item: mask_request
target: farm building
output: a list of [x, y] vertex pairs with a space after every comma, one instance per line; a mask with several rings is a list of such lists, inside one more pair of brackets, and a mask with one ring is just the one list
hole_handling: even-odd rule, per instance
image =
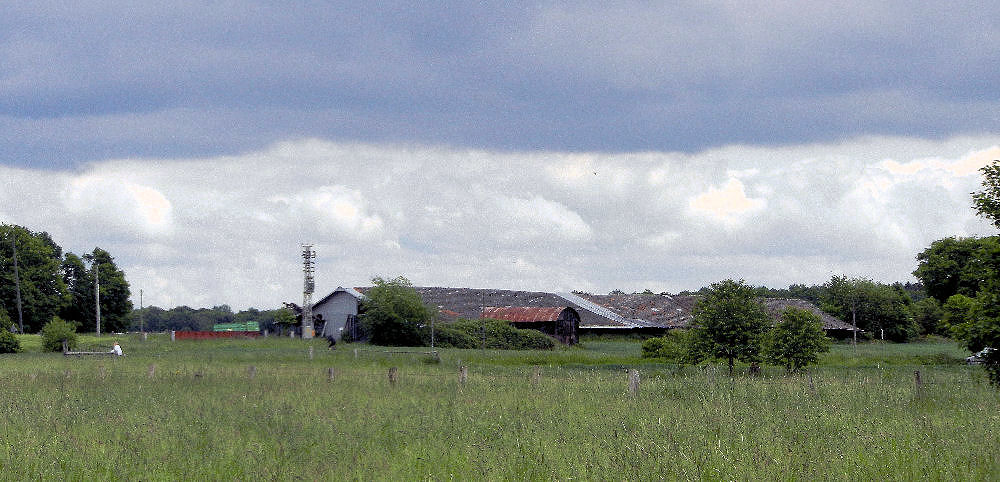
[[313, 306], [313, 314], [317, 319], [322, 318], [323, 327], [317, 327], [317, 333], [323, 337], [331, 336], [339, 340], [342, 333], [349, 321], [356, 319], [360, 302], [365, 299], [365, 295], [353, 288], [339, 287], [332, 292], [318, 301]]
[[855, 328], [850, 324], [840, 320], [824, 312], [809, 301], [798, 299], [767, 298], [764, 303], [769, 313], [776, 319], [780, 316], [781, 312], [788, 307], [793, 307], [809, 311], [818, 316], [819, 316], [826, 334], [831, 337], [841, 339], [850, 337]]
[[572, 345], [577, 343], [580, 317], [577, 311], [570, 307], [485, 307], [483, 311], [483, 318], [503, 320], [507, 321], [516, 328], [537, 330], [555, 338], [564, 344]]
[[[577, 313], [578, 321], [577, 335], [588, 333], [638, 333], [654, 335], [662, 334], [671, 329], [688, 327], [692, 320], [692, 310], [698, 299], [696, 295], [673, 296], [664, 294], [632, 294], [594, 295], [586, 293], [555, 293], [524, 291], [440, 287], [413, 287], [426, 305], [437, 310], [440, 320], [448, 322], [459, 318], [474, 319], [482, 318], [487, 307], [549, 308], [556, 307], [571, 308]], [[340, 334], [349, 318], [356, 320], [359, 305], [367, 288], [339, 288], [316, 304], [313, 312], [322, 313], [331, 329], [324, 328], [324, 333]], [[788, 299], [765, 299], [764, 304], [775, 319], [786, 306], [796, 306], [818, 314], [828, 335], [842, 338], [850, 335], [852, 326], [824, 313], [809, 301]]]

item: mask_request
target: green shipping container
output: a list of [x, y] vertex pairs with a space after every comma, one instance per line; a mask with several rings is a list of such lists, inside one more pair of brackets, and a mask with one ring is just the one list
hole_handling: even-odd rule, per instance
[[213, 327], [213, 331], [218, 332], [230, 331], [239, 332], [259, 332], [259, 324], [256, 322], [247, 322], [245, 323], [225, 323], [215, 324]]

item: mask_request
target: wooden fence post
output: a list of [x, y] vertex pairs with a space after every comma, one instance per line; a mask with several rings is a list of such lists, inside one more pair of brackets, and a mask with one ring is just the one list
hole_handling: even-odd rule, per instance
[[629, 377], [628, 386], [628, 390], [631, 396], [635, 396], [638, 394], [640, 379], [638, 370], [634, 369], [629, 369], [628, 372]]
[[248, 367], [248, 376], [250, 379], [254, 379], [256, 375], [257, 371], [257, 368], [252, 365]]
[[106, 377], [106, 370], [104, 366], [102, 365], [100, 366], [99, 367], [99, 376], [101, 380], [104, 380]]
[[459, 381], [460, 385], [464, 386], [466, 384], [468, 375], [468, 367], [466, 366], [461, 366], [459, 370]]
[[922, 383], [920, 371], [916, 370], [914, 373], [915, 377], [915, 383], [916, 397], [921, 399], [922, 395]]
[[149, 366], [148, 373], [148, 378], [155, 378], [156, 366], [157, 365], [153, 364]]
[[388, 371], [388, 378], [391, 385], [395, 385], [397, 381], [398, 377], [398, 368], [396, 367], [390, 367]]
[[327, 371], [328, 379], [328, 381], [333, 381], [335, 378], [335, 371], [334, 367], [329, 367]]

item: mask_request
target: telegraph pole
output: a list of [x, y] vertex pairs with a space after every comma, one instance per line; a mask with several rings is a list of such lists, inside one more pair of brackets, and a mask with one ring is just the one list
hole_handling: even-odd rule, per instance
[[22, 304], [19, 279], [19, 274], [17, 256], [16, 246], [13, 234], [15, 234], [12, 232], [11, 244], [13, 251], [13, 257], [16, 292], [16, 300], [18, 315], [19, 330], [23, 335], [24, 331], [23, 322]]
[[98, 263], [96, 259], [94, 261], [95, 291], [95, 301], [96, 323], [96, 336], [100, 337], [101, 333], [101, 316], [100, 299], [99, 290], [100, 286], [99, 281], [99, 276]]

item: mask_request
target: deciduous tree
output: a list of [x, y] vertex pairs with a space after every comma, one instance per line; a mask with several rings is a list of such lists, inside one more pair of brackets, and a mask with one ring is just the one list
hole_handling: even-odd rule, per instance
[[980, 285], [990, 272], [998, 268], [991, 253], [1000, 249], [1000, 239], [995, 236], [981, 238], [973, 237], [966, 238], [948, 237], [935, 241], [917, 256], [918, 266], [913, 273], [922, 283], [927, 294], [943, 303], [951, 296], [957, 294], [973, 297], [979, 292]]
[[372, 344], [395, 346], [419, 346], [422, 342], [421, 329], [430, 322], [432, 313], [423, 303], [422, 299], [406, 278], [402, 277], [386, 280], [380, 277], [372, 279], [373, 287], [365, 293], [366, 299], [362, 304], [362, 312], [359, 319], [371, 337], [370, 340]]
[[983, 175], [982, 190], [972, 193], [973, 207], [980, 216], [987, 218], [998, 228], [1000, 228], [1000, 160], [995, 160], [990, 164], [979, 169]]
[[769, 329], [772, 320], [758, 297], [758, 290], [742, 281], [725, 280], [711, 285], [705, 292], [694, 307], [692, 327], [688, 340], [696, 349], [691, 350], [697, 357], [727, 360], [730, 375], [732, 375], [735, 361], [747, 362], [751, 363], [759, 361], [762, 336]]
[[[98, 275], [98, 282], [100, 286], [100, 297], [102, 332], [125, 331], [129, 325], [128, 315], [132, 310], [133, 306], [130, 297], [130, 288], [123, 271], [118, 268], [114, 262], [114, 258], [106, 251], [100, 248], [95, 248], [92, 253], [85, 255], [84, 259], [91, 263], [91, 272], [93, 272], [95, 264]], [[96, 330], [95, 318], [84, 321], [83, 328], [88, 331]]]
[[820, 353], [829, 351], [830, 343], [823, 330], [821, 320], [819, 316], [807, 310], [788, 306], [782, 313], [778, 322], [765, 336], [764, 351], [765, 356], [773, 363], [783, 366], [788, 370], [793, 372], [816, 362]]
[[[55, 315], [62, 304], [65, 286], [60, 275], [60, 261], [61, 251], [47, 233], [36, 233], [17, 225], [1, 224], [0, 229], [0, 306], [18, 323], [17, 290], [19, 285], [23, 317], [24, 331], [35, 332]], [[17, 279], [15, 278], [14, 255], [15, 246], [17, 259]]]

